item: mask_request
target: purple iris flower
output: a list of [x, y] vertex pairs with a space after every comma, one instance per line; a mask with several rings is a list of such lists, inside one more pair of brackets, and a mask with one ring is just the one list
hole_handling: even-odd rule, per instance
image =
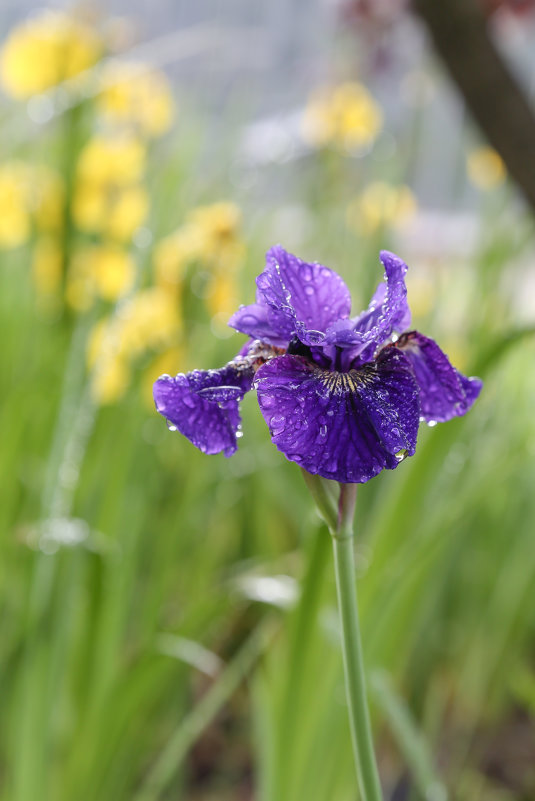
[[392, 253], [383, 250], [379, 256], [386, 272], [367, 309], [356, 317], [350, 317], [351, 298], [347, 287], [341, 277], [321, 264], [304, 262], [277, 245], [267, 253], [265, 269], [257, 279], [256, 303], [240, 307], [228, 324], [250, 338], [237, 356], [222, 369], [159, 377], [154, 386], [155, 405], [173, 430], [178, 430], [204, 453], [234, 454], [241, 433], [239, 403], [247, 391], [256, 388], [261, 411], [277, 448], [309, 472], [344, 483], [366, 482], [385, 468], [394, 469], [405, 456], [414, 454], [420, 421], [443, 422], [466, 413], [480, 393], [482, 381], [459, 374], [435, 342], [416, 331], [403, 332], [411, 325], [405, 282], [406, 264]]

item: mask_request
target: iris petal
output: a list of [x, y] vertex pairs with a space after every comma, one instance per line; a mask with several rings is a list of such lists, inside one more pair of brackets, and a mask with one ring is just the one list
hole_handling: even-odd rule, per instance
[[259, 369], [255, 380], [261, 411], [269, 427], [274, 444], [289, 458], [311, 473], [342, 482], [365, 482], [385, 468], [394, 469], [404, 455], [412, 455], [415, 449], [419, 419], [419, 405], [418, 388], [409, 363], [400, 351], [392, 346], [382, 350], [376, 361], [346, 373], [323, 370], [299, 356], [286, 355], [273, 359]]
[[405, 284], [405, 275], [408, 269], [406, 263], [393, 253], [383, 250], [379, 255], [385, 270], [385, 281], [378, 286], [367, 309], [355, 318], [334, 323], [327, 332], [327, 341], [342, 346], [354, 348], [352, 358], [360, 357], [360, 362], [364, 363], [372, 359], [377, 348], [387, 341], [394, 331], [401, 332], [410, 324], [411, 317], [407, 299], [407, 292]]
[[445, 422], [456, 416], [464, 415], [471, 407], [481, 391], [482, 382], [479, 378], [466, 377], [453, 368], [446, 355], [433, 340], [415, 331], [402, 335], [395, 345], [404, 353], [411, 363], [420, 391], [421, 414], [428, 421]]
[[[317, 345], [324, 341], [326, 329], [337, 320], [348, 317], [351, 305], [350, 293], [342, 278], [328, 268], [316, 263], [306, 263], [286, 251], [279, 245], [267, 252], [265, 269], [257, 279], [257, 303], [240, 309], [231, 319], [230, 325], [256, 338], [266, 340], [265, 331], [266, 323], [270, 328], [267, 341], [277, 345], [283, 340], [287, 342], [296, 334], [305, 345]], [[258, 317], [258, 326], [254, 323], [253, 316]]]
[[284, 346], [291, 338], [291, 331], [288, 336], [288, 323], [287, 318], [277, 315], [266, 303], [258, 302], [256, 303], [240, 307], [231, 317], [228, 324], [238, 331], [251, 337], [276, 346]]
[[174, 377], [167, 375], [162, 376], [155, 382], [153, 392], [157, 411], [165, 417], [170, 425], [177, 429], [204, 453], [213, 454], [223, 451], [228, 458], [237, 450], [237, 434], [240, 424], [239, 403], [252, 384], [253, 370], [237, 361], [228, 363], [223, 369], [203, 371], [197, 370], [187, 374], [179, 374]]

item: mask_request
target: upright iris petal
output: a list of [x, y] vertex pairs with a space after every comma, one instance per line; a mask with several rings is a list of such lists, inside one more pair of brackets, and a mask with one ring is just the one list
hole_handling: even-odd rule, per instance
[[379, 346], [385, 343], [394, 331], [402, 332], [410, 323], [411, 316], [407, 301], [407, 292], [405, 284], [405, 275], [408, 268], [404, 261], [388, 251], [383, 250], [379, 255], [385, 271], [385, 281], [379, 285], [366, 311], [351, 320], [339, 320], [331, 326], [327, 334], [327, 341], [335, 345], [353, 347], [353, 357], [360, 356], [361, 363], [370, 360]]
[[277, 345], [282, 341], [289, 342], [295, 334], [305, 345], [315, 345], [323, 342], [327, 328], [335, 321], [349, 316], [351, 305], [350, 293], [344, 281], [336, 273], [320, 264], [304, 262], [286, 251], [279, 245], [267, 252], [265, 269], [257, 279], [257, 303], [243, 307], [234, 314], [229, 323], [234, 328], [253, 337], [266, 340]]

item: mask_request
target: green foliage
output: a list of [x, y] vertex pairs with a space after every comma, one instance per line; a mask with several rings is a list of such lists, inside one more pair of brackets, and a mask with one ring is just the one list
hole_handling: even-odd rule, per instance
[[[28, 270], [29, 247], [1, 255], [0, 290], [2, 399], [0, 403], [2, 500], [0, 507], [0, 679], [3, 695], [0, 729], [0, 781], [2, 798], [12, 801], [99, 801], [238, 798], [253, 772], [258, 801], [352, 801], [355, 787], [345, 703], [329, 536], [314, 513], [300, 471], [274, 450], [252, 396], [244, 401], [244, 438], [234, 459], [204, 456], [165, 426], [143, 399], [139, 378], [120, 402], [99, 409], [91, 398], [84, 359], [88, 333], [99, 310], [79, 316], [45, 316], [37, 303]], [[522, 220], [502, 222], [500, 204], [481, 218], [481, 245], [466, 259], [425, 275], [433, 297], [417, 323], [440, 341], [452, 336], [463, 351], [465, 372], [477, 371], [486, 381], [481, 398], [467, 418], [421, 432], [416, 456], [358, 490], [357, 562], [364, 648], [373, 688], [372, 704], [386, 794], [412, 772], [412, 799], [444, 800], [446, 786], [458, 800], [525, 799], [535, 790], [528, 766], [494, 786], [485, 774], [486, 744], [506, 736], [511, 720], [534, 709], [535, 608], [531, 599], [535, 576], [533, 462], [535, 452], [533, 330], [516, 323], [513, 260], [531, 243]], [[359, 239], [344, 227], [344, 207], [355, 177], [330, 163], [330, 200], [305, 209], [313, 222], [304, 242], [283, 244], [339, 269], [362, 301], [378, 276], [375, 251], [380, 239]], [[200, 187], [186, 165], [195, 149], [184, 130], [182, 156], [162, 149], [151, 170], [154, 228], [164, 235], [182, 222], [192, 198], [208, 202], [231, 193], [222, 176], [206, 174]], [[206, 315], [198, 303], [190, 326], [188, 365], [217, 366], [242, 346], [238, 335], [229, 341], [213, 340]], [[248, 302], [279, 212], [264, 201], [262, 221], [245, 217], [249, 258], [240, 280], [243, 302]], [[277, 587], [301, 587], [294, 607], [251, 591], [268, 575]], [[307, 185], [295, 182], [286, 201], [299, 203]], [[318, 159], [310, 168], [309, 182], [327, 178]], [[390, 234], [383, 230], [380, 244], [388, 246]]]

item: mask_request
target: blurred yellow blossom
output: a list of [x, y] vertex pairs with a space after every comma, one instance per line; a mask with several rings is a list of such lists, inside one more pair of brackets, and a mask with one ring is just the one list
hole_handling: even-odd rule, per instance
[[172, 122], [174, 106], [172, 94], [168, 80], [163, 73], [140, 63], [115, 61], [107, 66], [102, 75], [103, 89], [97, 99], [99, 111], [114, 124], [132, 126], [142, 134], [151, 137], [161, 136], [168, 130]]
[[145, 168], [146, 148], [139, 138], [130, 134], [109, 136], [99, 135], [93, 137], [84, 147], [80, 155], [77, 167], [77, 178], [81, 181], [99, 185], [103, 184], [121, 186], [128, 185], [137, 181], [141, 178]]
[[160, 241], [154, 250], [154, 266], [156, 281], [161, 286], [176, 287], [181, 281], [186, 267], [195, 261], [214, 273], [228, 274], [237, 270], [243, 261], [245, 250], [244, 244], [239, 234], [241, 219], [241, 210], [232, 202], [219, 202], [217, 203], [198, 207], [190, 211], [183, 225], [174, 232]]
[[63, 253], [59, 243], [55, 238], [47, 236], [38, 239], [34, 248], [32, 260], [32, 275], [36, 289], [40, 295], [49, 296], [56, 294], [59, 290], [61, 284], [63, 268]]
[[101, 405], [105, 405], [115, 403], [123, 397], [129, 385], [131, 378], [131, 371], [129, 365], [123, 361], [120, 357], [112, 355], [101, 360], [92, 374], [91, 387], [92, 396], [95, 401]]
[[73, 255], [66, 290], [66, 299], [70, 306], [76, 310], [83, 311], [89, 308], [96, 296], [110, 302], [115, 302], [132, 288], [135, 277], [135, 265], [132, 258], [128, 252], [115, 245], [105, 244], [88, 246], [78, 249]]
[[31, 221], [28, 206], [28, 172], [26, 166], [20, 162], [10, 162], [0, 166], [0, 248], [13, 248], [19, 246], [29, 238], [31, 230]]
[[414, 216], [417, 208], [416, 198], [408, 186], [396, 186], [382, 182], [371, 182], [357, 198], [350, 203], [347, 209], [347, 221], [349, 226], [355, 228], [364, 235], [369, 235], [384, 227], [395, 227], [403, 225]]
[[107, 137], [98, 136], [89, 141], [82, 151], [78, 162], [73, 202], [73, 219], [78, 228], [83, 231], [103, 234], [120, 241], [127, 241], [146, 218], [149, 206], [148, 194], [144, 188], [137, 183], [141, 177], [145, 166], [145, 149], [140, 140], [131, 136]]
[[93, 370], [93, 393], [96, 401], [100, 403], [111, 403], [120, 398], [128, 386], [132, 363], [144, 353], [169, 347], [175, 342], [181, 327], [175, 303], [168, 293], [157, 287], [151, 287], [140, 291], [122, 306], [120, 310], [112, 317], [98, 322], [93, 330], [88, 343], [87, 359], [89, 367]]
[[41, 230], [46, 231], [57, 230], [62, 226], [64, 195], [62, 179], [51, 169], [43, 165], [34, 165], [19, 161], [10, 161], [0, 165], [0, 248], [11, 248], [19, 246], [29, 238], [34, 224]]
[[178, 303], [186, 270], [192, 264], [202, 272], [196, 274], [201, 280], [196, 292], [203, 297], [207, 309], [218, 326], [222, 319], [226, 323], [227, 319], [239, 304], [239, 291], [236, 276], [245, 256], [245, 246], [240, 234], [241, 210], [232, 202], [220, 202], [198, 207], [189, 212], [183, 225], [170, 235], [161, 240], [155, 248], [153, 258], [155, 280], [157, 285], [172, 293]]
[[505, 166], [501, 158], [495, 150], [487, 146], [483, 146], [475, 149], [470, 152], [467, 157], [467, 170], [470, 181], [479, 189], [485, 191], [493, 189], [503, 183], [506, 177], [506, 171]]
[[315, 147], [323, 147], [330, 144], [351, 150], [370, 146], [375, 140], [382, 129], [383, 115], [380, 107], [365, 86], [356, 82], [346, 82], [332, 89], [324, 89], [316, 91], [309, 101], [303, 115], [302, 124], [302, 133], [306, 142]]
[[57, 85], [63, 81], [72, 78], [92, 66], [99, 60], [102, 50], [102, 43], [95, 31], [72, 16], [61, 12], [44, 11], [14, 28], [8, 36], [0, 53], [0, 78], [6, 92], [17, 99], [25, 99]]

